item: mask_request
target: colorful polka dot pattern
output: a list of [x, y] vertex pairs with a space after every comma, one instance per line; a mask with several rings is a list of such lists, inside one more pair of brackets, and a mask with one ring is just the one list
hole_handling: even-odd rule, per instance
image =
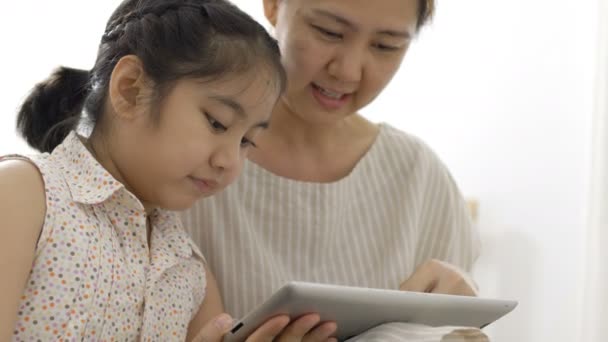
[[141, 203], [106, 171], [91, 155], [74, 132], [52, 153], [27, 158], [39, 167], [44, 179], [47, 199], [47, 214], [35, 255], [35, 260], [21, 300], [13, 341], [185, 341], [188, 325], [203, 300], [206, 285], [202, 255], [183, 229], [177, 214], [163, 210], [156, 210], [150, 217], [152, 226], [151, 243], [148, 247], [146, 228], [146, 215]]

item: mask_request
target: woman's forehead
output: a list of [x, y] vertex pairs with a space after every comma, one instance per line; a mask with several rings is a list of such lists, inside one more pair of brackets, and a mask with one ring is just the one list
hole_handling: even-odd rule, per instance
[[355, 27], [361, 27], [366, 29], [379, 30], [409, 30], [410, 26], [415, 28], [418, 18], [418, 10], [419, 0], [305, 0], [289, 0], [280, 2], [286, 6], [290, 6], [290, 9], [302, 15], [318, 17]]

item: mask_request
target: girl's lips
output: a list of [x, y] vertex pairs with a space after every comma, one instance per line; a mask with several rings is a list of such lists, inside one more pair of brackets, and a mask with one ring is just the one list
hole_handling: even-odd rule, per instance
[[340, 108], [348, 102], [352, 96], [351, 94], [343, 94], [340, 98], [336, 98], [328, 96], [321, 91], [317, 85], [313, 84], [311, 86], [313, 96], [317, 101], [320, 105], [329, 110], [335, 110]]
[[207, 193], [213, 192], [218, 186], [218, 182], [213, 180], [197, 178], [193, 177], [189, 177], [200, 192], [204, 194]]

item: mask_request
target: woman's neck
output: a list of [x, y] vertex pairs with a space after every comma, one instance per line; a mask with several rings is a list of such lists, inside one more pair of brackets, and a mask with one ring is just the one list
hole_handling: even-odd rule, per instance
[[259, 148], [251, 151], [249, 155], [250, 160], [271, 172], [284, 177], [297, 180], [319, 182], [330, 182], [338, 180], [349, 174], [358, 162], [369, 149], [375, 140], [379, 128], [356, 113], [337, 122], [320, 124], [308, 122], [290, 112], [282, 105], [278, 105], [273, 114], [269, 130], [260, 135], [257, 143]]
[[341, 120], [327, 123], [316, 123], [307, 121], [296, 114], [290, 111], [284, 103], [279, 103], [273, 113], [269, 130], [265, 135], [275, 143], [279, 143], [297, 152], [313, 152], [317, 155], [332, 154], [336, 146], [340, 145], [350, 137], [356, 139], [356, 132], [361, 131], [363, 127], [369, 124], [364, 118], [357, 114], [350, 115]]

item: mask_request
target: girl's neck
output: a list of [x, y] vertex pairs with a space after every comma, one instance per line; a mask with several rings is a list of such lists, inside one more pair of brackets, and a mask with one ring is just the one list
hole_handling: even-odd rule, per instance
[[[119, 169], [114, 162], [111, 156], [110, 149], [104, 138], [94, 130], [89, 138], [83, 141], [84, 144], [92, 155], [97, 161], [112, 177], [125, 186], [126, 189], [136, 196], [137, 196], [133, 190], [125, 181]], [[141, 203], [147, 216], [151, 215], [157, 207], [152, 204], [142, 201], [138, 196], [138, 199]]]

